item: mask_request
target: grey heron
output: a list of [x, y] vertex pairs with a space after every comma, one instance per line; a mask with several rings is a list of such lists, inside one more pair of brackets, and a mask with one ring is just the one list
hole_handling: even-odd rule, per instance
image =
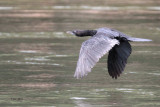
[[109, 51], [107, 63], [108, 65], [108, 69], [109, 75], [113, 78], [117, 79], [124, 70], [125, 66], [126, 66], [127, 60], [130, 55], [132, 50], [131, 48], [130, 41], [140, 42], [144, 42], [153, 41], [149, 39], [137, 38], [135, 38], [127, 35], [117, 30], [104, 27], [106, 28], [101, 28], [94, 30], [79, 30], [67, 31], [69, 32], [66, 32], [79, 37], [91, 36], [92, 37], [82, 43], [77, 64], [76, 70], [74, 75], [77, 79], [82, 78], [82, 77], [87, 75], [103, 55], [105, 55]]

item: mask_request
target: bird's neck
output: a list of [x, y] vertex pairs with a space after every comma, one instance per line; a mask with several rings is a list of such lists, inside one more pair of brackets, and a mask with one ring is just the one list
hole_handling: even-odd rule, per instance
[[78, 31], [76, 34], [76, 36], [81, 37], [88, 36], [92, 36], [96, 34], [98, 32], [95, 30], [85, 30], [81, 31]]

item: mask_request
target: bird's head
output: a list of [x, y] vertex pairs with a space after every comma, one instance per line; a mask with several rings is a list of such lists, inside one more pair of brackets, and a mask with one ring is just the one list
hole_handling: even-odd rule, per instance
[[77, 36], [79, 35], [80, 30], [75, 30], [71, 31], [67, 31], [66, 33]]
[[98, 32], [95, 30], [75, 30], [71, 31], [67, 31], [66, 33], [74, 35], [79, 37], [88, 36], [92, 36], [96, 34]]

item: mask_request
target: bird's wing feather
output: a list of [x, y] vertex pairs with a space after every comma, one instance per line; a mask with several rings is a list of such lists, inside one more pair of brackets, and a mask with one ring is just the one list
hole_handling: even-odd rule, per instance
[[115, 45], [109, 52], [108, 59], [108, 71], [111, 77], [112, 75], [112, 78], [117, 78], [124, 70], [125, 66], [127, 62], [127, 60], [130, 55], [132, 50], [131, 51], [131, 46], [128, 41], [121, 41], [119, 45]]
[[88, 74], [88, 72], [91, 72], [91, 70], [94, 66], [104, 54], [106, 54], [115, 44], [119, 44], [119, 41], [115, 39], [112, 39], [108, 37], [105, 35], [96, 35], [94, 36], [88, 40], [87, 39], [84, 43], [83, 41], [80, 51], [79, 58], [77, 63], [77, 67], [75, 72], [74, 77], [78, 78], [77, 79], [82, 77]]

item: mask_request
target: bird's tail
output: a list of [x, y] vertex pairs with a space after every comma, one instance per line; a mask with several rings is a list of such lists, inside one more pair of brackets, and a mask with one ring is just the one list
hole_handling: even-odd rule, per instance
[[148, 42], [153, 40], [149, 39], [137, 38], [129, 37], [128, 39], [129, 41], [142, 42]]

